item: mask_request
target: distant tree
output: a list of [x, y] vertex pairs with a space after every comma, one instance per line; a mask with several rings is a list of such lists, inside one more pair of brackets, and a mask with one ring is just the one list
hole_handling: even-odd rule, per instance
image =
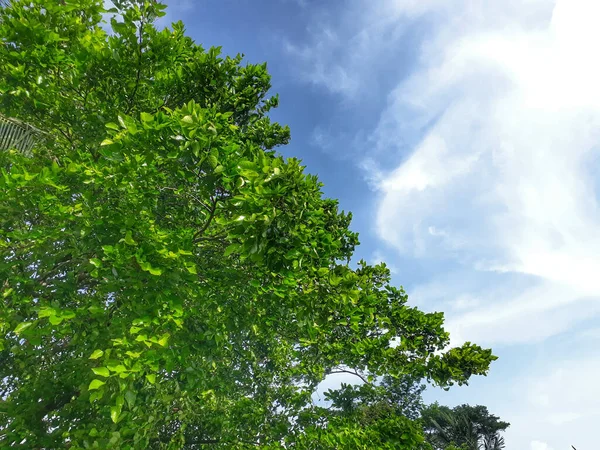
[[0, 449], [103, 449], [288, 448], [303, 449], [418, 448], [425, 442], [409, 385], [407, 403], [395, 398], [393, 382], [388, 392], [397, 414], [371, 421], [373, 397], [355, 417], [313, 406], [311, 399], [316, 387], [330, 374], [346, 369], [369, 381], [381, 377], [427, 379], [442, 386], [466, 383], [472, 375], [487, 373], [493, 354], [471, 343], [450, 350], [442, 313], [425, 313], [408, 305], [405, 291], [392, 286], [386, 265], [349, 264], [359, 237], [349, 229], [351, 216], [339, 210], [337, 201], [325, 198], [318, 178], [306, 174], [298, 159], [284, 159], [273, 149], [289, 141], [289, 129], [269, 120], [268, 113], [279, 101], [269, 96], [270, 78], [264, 65], [242, 65], [242, 57], [222, 57], [216, 48], [205, 50], [186, 35], [182, 22], [160, 31], [153, 24], [164, 12], [164, 5], [147, 0], [115, 0], [110, 36], [102, 27], [104, 0], [15, 0], [0, 8], [0, 112], [47, 133], [29, 156], [13, 148], [0, 151]]
[[341, 388], [325, 392], [325, 398], [331, 402], [331, 408], [343, 414], [359, 414], [362, 418], [362, 422], [367, 423], [379, 417], [394, 415], [401, 415], [413, 420], [418, 419], [423, 408], [422, 393], [425, 389], [425, 385], [418, 380], [411, 376], [394, 377], [387, 375], [378, 383], [365, 383], [357, 385], [342, 384]]
[[452, 409], [435, 403], [423, 409], [422, 417], [427, 441], [436, 449], [444, 450], [451, 445], [463, 447], [467, 450], [498, 450], [503, 449], [505, 445], [504, 440], [500, 433], [508, 428], [510, 424], [501, 420], [496, 416], [489, 413], [487, 407], [479, 405], [475, 406], [467, 405], [460, 405]]

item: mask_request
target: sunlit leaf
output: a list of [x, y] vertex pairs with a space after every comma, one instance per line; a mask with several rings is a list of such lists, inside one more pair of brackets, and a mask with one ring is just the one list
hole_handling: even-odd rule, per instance
[[88, 390], [94, 390], [98, 389], [102, 386], [106, 384], [104, 381], [97, 379], [93, 379], [89, 385]]

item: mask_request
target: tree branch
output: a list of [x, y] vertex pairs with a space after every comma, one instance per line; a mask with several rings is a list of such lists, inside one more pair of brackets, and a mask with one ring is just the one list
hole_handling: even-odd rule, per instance
[[193, 237], [193, 241], [194, 243], [198, 241], [199, 241], [199, 237], [207, 230], [211, 223], [214, 217], [216, 211], [216, 207], [218, 200], [215, 196], [212, 201], [211, 208], [209, 214], [209, 216], [203, 226], [195, 233]]
[[361, 375], [356, 371], [353, 371], [345, 369], [337, 369], [339, 370], [330, 371], [329, 374], [335, 374], [346, 373], [354, 375], [358, 377], [366, 384], [371, 384], [366, 378]]
[[129, 114], [132, 109], [140, 82], [141, 77], [142, 61], [143, 30], [144, 25], [145, 25], [143, 12], [140, 20], [140, 24], [138, 32], [138, 60], [136, 78], [134, 88], [131, 95], [129, 99], [129, 104], [126, 113]]

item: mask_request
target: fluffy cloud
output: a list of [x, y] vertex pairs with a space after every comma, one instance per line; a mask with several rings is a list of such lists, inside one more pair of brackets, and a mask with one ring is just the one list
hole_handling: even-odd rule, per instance
[[535, 440], [537, 441], [532, 441], [531, 444], [530, 449], [533, 450], [554, 450], [544, 442], [539, 441]]
[[[512, 300], [498, 299], [490, 305], [453, 318], [450, 325], [456, 336], [494, 342], [527, 342], [567, 330], [577, 321], [599, 312], [600, 279], [594, 275], [600, 270], [600, 225], [596, 178], [600, 131], [600, 65], [592, 55], [600, 33], [592, 18], [600, 15], [600, 3], [580, 0], [560, 0], [556, 3], [537, 1], [508, 3], [492, 16], [487, 5], [460, 9], [460, 28], [452, 18], [441, 22], [437, 33], [423, 44], [421, 66], [391, 94], [374, 137], [380, 149], [390, 149], [407, 127], [402, 123], [410, 110], [416, 124], [434, 122], [411, 154], [393, 172], [379, 171], [370, 178], [379, 179], [380, 198], [376, 225], [378, 236], [403, 253], [421, 256], [454, 257], [476, 269], [532, 275], [537, 278], [535, 285]], [[439, 14], [443, 7], [432, 1], [427, 4]], [[539, 318], [534, 327], [527, 326], [531, 314]]]
[[[378, 201], [374, 229], [379, 238], [403, 257], [447, 262], [449, 275], [432, 274], [430, 282], [412, 288], [411, 297], [425, 309], [442, 309], [448, 313], [448, 327], [456, 344], [467, 339], [494, 346], [539, 345], [554, 336], [569, 334], [600, 313], [600, 209], [598, 204], [600, 157], [600, 65], [596, 56], [599, 31], [600, 3], [594, 0], [513, 0], [499, 1], [388, 0], [379, 2], [353, 0], [338, 18], [320, 17], [312, 44], [287, 48], [309, 68], [302, 76], [358, 104], [376, 91], [381, 64], [403, 64], [402, 48], [416, 43], [403, 41], [407, 29], [416, 24], [430, 32], [418, 43], [416, 60], [387, 94], [387, 103], [368, 142], [369, 154], [360, 163]], [[574, 362], [565, 353], [553, 355], [553, 365], [544, 360], [539, 364], [545, 369], [532, 380], [522, 376], [514, 381], [524, 398], [530, 390], [535, 398], [516, 409], [504, 408], [513, 424], [511, 447], [552, 450], [569, 444], [569, 437], [580, 437], [599, 413], [588, 399], [594, 380], [586, 374], [599, 372], [594, 363], [588, 364], [585, 356]], [[597, 341], [597, 331], [591, 330], [586, 339]], [[491, 397], [490, 402], [505, 406], [501, 398]], [[397, 161], [390, 171], [389, 160]]]

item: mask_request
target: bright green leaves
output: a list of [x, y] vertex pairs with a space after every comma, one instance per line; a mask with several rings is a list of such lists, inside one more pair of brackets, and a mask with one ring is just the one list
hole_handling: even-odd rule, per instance
[[98, 368], [94, 368], [91, 370], [95, 373], [94, 374], [105, 377], [109, 377], [110, 376], [110, 372], [108, 368], [104, 367], [100, 367]]
[[159, 338], [156, 342], [159, 345], [163, 347], [166, 347], [168, 344], [169, 339], [170, 335], [169, 334], [165, 334]]
[[117, 395], [115, 399], [115, 405], [111, 406], [110, 411], [111, 421], [112, 419], [113, 423], [117, 423], [119, 420], [121, 416], [123, 406], [125, 402], [125, 397], [122, 395]]
[[102, 265], [102, 261], [100, 259], [96, 258], [92, 258], [89, 260], [91, 264], [95, 266], [96, 268], [100, 268]]
[[140, 266], [142, 270], [146, 271], [155, 276], [160, 276], [162, 273], [162, 269], [154, 267], [152, 267], [150, 263], [142, 260], [143, 261], [139, 261]]
[[155, 384], [156, 380], [156, 375], [154, 374], [148, 374], [147, 373], [146, 378], [150, 384]]
[[90, 391], [99, 389], [101, 387], [106, 384], [104, 381], [97, 379], [95, 379], [91, 381], [88, 388]]
[[[154, 116], [153, 115], [146, 112], [141, 112], [140, 114], [140, 118], [142, 122], [147, 123], [151, 122], [154, 120]], [[108, 128], [108, 125], [107, 126]]]
[[121, 408], [117, 406], [111, 406], [110, 411], [111, 420], [115, 423], [117, 423], [120, 415], [121, 413]]
[[121, 241], [126, 243], [128, 245], [133, 246], [137, 245], [136, 241], [132, 238], [132, 233], [131, 231], [127, 231], [124, 238]]
[[115, 363], [113, 364], [108, 364], [107, 369], [111, 372], [113, 372], [118, 375], [125, 373], [127, 369], [123, 364]]
[[186, 268], [189, 273], [195, 274], [199, 273], [197, 271], [196, 265], [193, 263], [185, 263]]
[[89, 359], [97, 359], [103, 356], [104, 352], [103, 350], [96, 350], [90, 355]]

